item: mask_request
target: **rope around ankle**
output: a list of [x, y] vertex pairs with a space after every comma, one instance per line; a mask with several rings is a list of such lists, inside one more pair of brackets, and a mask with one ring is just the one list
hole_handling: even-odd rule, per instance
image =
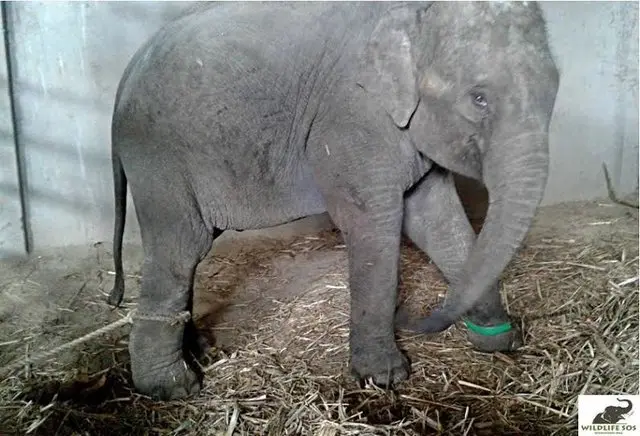
[[43, 351], [25, 359], [16, 361], [10, 364], [0, 368], [0, 376], [9, 375], [14, 371], [26, 364], [33, 363], [43, 360], [64, 351], [116, 329], [126, 324], [133, 323], [134, 318], [147, 321], [154, 321], [165, 322], [174, 325], [187, 322], [191, 316], [188, 311], [184, 311], [172, 316], [168, 316], [148, 314], [136, 314], [136, 309], [132, 310], [123, 318], [76, 339], [50, 350]]
[[135, 319], [147, 321], [155, 321], [168, 323], [171, 325], [183, 324], [187, 322], [191, 318], [191, 314], [187, 311], [183, 311], [175, 315], [168, 316], [164, 315], [144, 314], [136, 314]]

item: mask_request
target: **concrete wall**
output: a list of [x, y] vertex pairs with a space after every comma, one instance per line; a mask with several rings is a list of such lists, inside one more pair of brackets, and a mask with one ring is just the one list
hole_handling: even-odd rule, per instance
[[589, 199], [607, 195], [601, 166], [605, 162], [616, 190], [625, 194], [638, 189], [638, 2], [544, 2], [542, 6], [548, 21], [548, 28], [552, 45], [562, 77], [551, 129], [551, 170], [544, 202], [548, 204], [571, 200]]
[[[112, 182], [110, 155], [110, 122], [113, 101], [120, 76], [130, 58], [140, 45], [163, 24], [190, 5], [180, 2], [11, 2], [7, 9], [19, 146], [23, 153], [27, 188], [26, 199], [29, 222], [28, 232], [34, 248], [70, 244], [79, 244], [111, 239], [113, 215]], [[128, 215], [127, 238], [137, 238], [137, 224], [131, 203]], [[3, 212], [1, 223], [6, 220]]]
[[[163, 23], [192, 6], [185, 2], [16, 2], [7, 5], [7, 22], [12, 70], [19, 151], [23, 159], [29, 239], [33, 248], [111, 240], [113, 221], [109, 131], [112, 105], [119, 78], [134, 51]], [[638, 188], [638, 4], [613, 2], [550, 2], [542, 4], [549, 22], [552, 46], [563, 74], [552, 130], [552, 167], [545, 203], [606, 196], [600, 165], [606, 161], [619, 192], [628, 193]], [[0, 91], [0, 164], [0, 255], [24, 251], [15, 154], [7, 88]], [[137, 243], [137, 223], [130, 203], [126, 238]], [[6, 77], [6, 67], [0, 61], [0, 73]]]

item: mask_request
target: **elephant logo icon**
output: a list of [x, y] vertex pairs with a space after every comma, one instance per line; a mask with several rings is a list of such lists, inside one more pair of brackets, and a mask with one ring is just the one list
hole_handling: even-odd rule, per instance
[[623, 406], [612, 405], [605, 407], [604, 411], [601, 412], [596, 415], [592, 422], [594, 424], [614, 424], [618, 423], [627, 415], [631, 412], [633, 405], [631, 401], [626, 399], [616, 399], [620, 403], [627, 403]]

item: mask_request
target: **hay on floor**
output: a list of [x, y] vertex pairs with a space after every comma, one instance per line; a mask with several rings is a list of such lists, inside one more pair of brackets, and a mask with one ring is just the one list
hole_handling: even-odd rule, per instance
[[[472, 351], [460, 326], [435, 336], [400, 335], [399, 343], [412, 359], [412, 376], [392, 392], [357, 386], [348, 373], [348, 318], [349, 304], [344, 246], [336, 232], [272, 242], [261, 250], [244, 251], [230, 257], [209, 257], [199, 269], [198, 289], [201, 295], [215, 296], [214, 306], [222, 310], [249, 278], [269, 290], [290, 287], [272, 267], [273, 260], [285, 256], [312, 260], [333, 255], [335, 261], [319, 271], [319, 278], [291, 298], [263, 296], [254, 318], [243, 324], [221, 321], [215, 326], [208, 325], [207, 313], [199, 313], [198, 326], [221, 333], [233, 328], [234, 345], [214, 349], [201, 365], [206, 377], [202, 393], [189, 401], [159, 403], [132, 392], [128, 369], [127, 328], [82, 348], [76, 365], [34, 365], [28, 380], [23, 372], [0, 382], [0, 434], [31, 434], [304, 435], [400, 435], [447, 434], [458, 435], [573, 434], [577, 421], [577, 395], [638, 393], [638, 233], [615, 233], [595, 241], [552, 237], [530, 239], [505, 273], [503, 291], [508, 310], [522, 318], [526, 346], [513, 354], [486, 354]], [[447, 290], [439, 271], [413, 245], [403, 245], [401, 292], [414, 311], [429, 310]], [[78, 368], [85, 368], [85, 374], [78, 375]]]

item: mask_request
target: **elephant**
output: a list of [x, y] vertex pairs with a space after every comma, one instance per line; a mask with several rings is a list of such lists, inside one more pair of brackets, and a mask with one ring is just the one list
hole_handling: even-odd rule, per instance
[[597, 414], [593, 421], [593, 424], [613, 424], [617, 423], [622, 419], [624, 415], [628, 414], [632, 409], [632, 403], [630, 400], [622, 399], [624, 400], [618, 399], [619, 402], [625, 402], [628, 404], [624, 407], [614, 406], [609, 406], [605, 408], [604, 412]]
[[[549, 47], [544, 17], [536, 2], [225, 2], [184, 15], [166, 24], [136, 51], [123, 73], [116, 92], [111, 125], [111, 142], [115, 203], [114, 247], [115, 281], [107, 302], [118, 307], [124, 295], [122, 248], [128, 189], [134, 202], [144, 252], [140, 294], [128, 344], [135, 390], [163, 401], [198, 394], [204, 379], [190, 360], [207, 345], [197, 337], [192, 318], [194, 272], [218, 236], [227, 230], [267, 228], [326, 212], [345, 239], [350, 300], [349, 366], [355, 379], [391, 389], [410, 376], [410, 361], [396, 343], [396, 329], [407, 328], [423, 334], [440, 332], [464, 320], [471, 345], [486, 352], [515, 350], [522, 344], [521, 331], [502, 305], [499, 290], [500, 276], [526, 236], [546, 186], [549, 165], [548, 132], [561, 76]], [[447, 279], [448, 291], [443, 305], [426, 317], [403, 317], [397, 301], [401, 237], [405, 235], [428, 255]], [[476, 236], [468, 221], [452, 180], [458, 174], [483, 183], [490, 196], [484, 227]]]

